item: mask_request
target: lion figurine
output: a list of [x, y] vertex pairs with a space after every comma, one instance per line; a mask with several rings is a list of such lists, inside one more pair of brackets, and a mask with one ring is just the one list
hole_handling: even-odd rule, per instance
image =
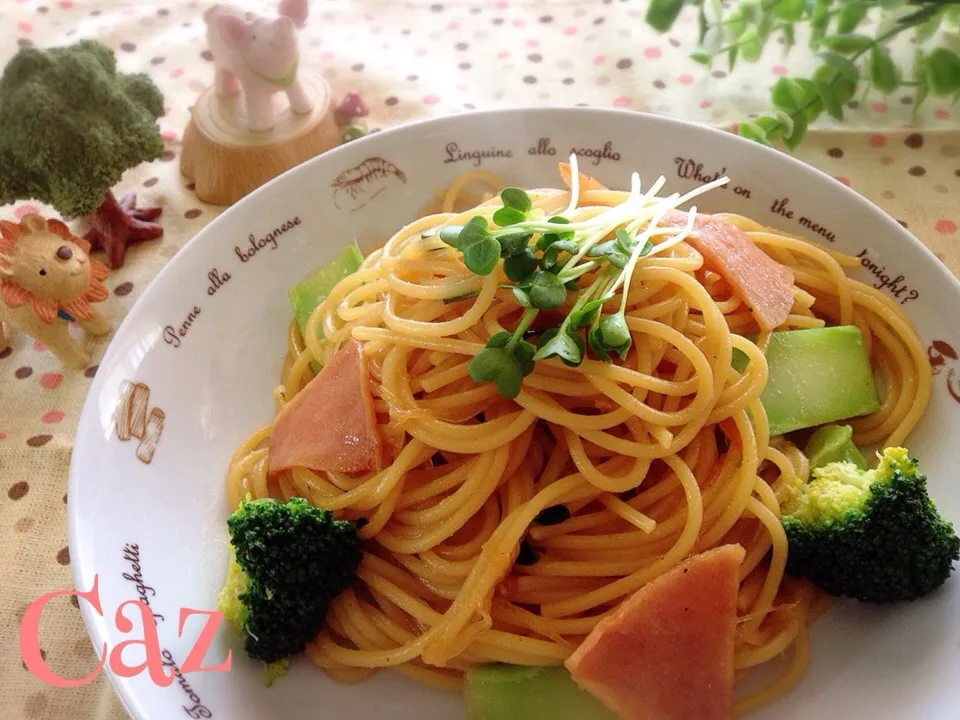
[[109, 321], [90, 304], [102, 301], [110, 294], [102, 283], [108, 273], [108, 267], [89, 256], [90, 246], [88, 242], [72, 234], [66, 224], [56, 219], [48, 220], [38, 215], [26, 215], [19, 224], [0, 220], [0, 340], [0, 350], [9, 346], [3, 331], [3, 322], [26, 333], [45, 345], [67, 366], [80, 369], [89, 365], [90, 355], [69, 333], [69, 322], [74, 321], [90, 335], [103, 335], [110, 331]]

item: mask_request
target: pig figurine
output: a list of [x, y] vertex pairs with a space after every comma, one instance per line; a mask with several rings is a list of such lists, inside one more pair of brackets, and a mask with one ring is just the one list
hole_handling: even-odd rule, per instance
[[221, 98], [236, 94], [241, 88], [244, 92], [250, 131], [270, 131], [275, 125], [272, 103], [273, 93], [286, 92], [293, 113], [306, 114], [312, 111], [313, 105], [298, 78], [299, 53], [296, 30], [305, 23], [308, 12], [308, 0], [280, 0], [277, 18], [271, 19], [224, 4], [213, 5], [203, 14], [207, 25], [207, 40], [215, 63], [215, 89]]

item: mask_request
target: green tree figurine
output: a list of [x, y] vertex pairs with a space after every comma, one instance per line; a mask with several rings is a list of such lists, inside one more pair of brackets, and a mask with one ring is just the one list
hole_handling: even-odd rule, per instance
[[118, 201], [111, 190], [128, 168], [160, 157], [164, 148], [157, 121], [163, 113], [163, 96], [146, 74], [118, 74], [114, 52], [98, 42], [85, 40], [70, 46], [50, 49], [22, 48], [7, 65], [0, 80], [0, 205], [28, 198], [49, 204], [66, 217], [85, 217], [91, 228], [86, 237], [94, 250], [104, 250], [111, 268], [122, 267], [128, 243], [161, 238], [164, 229], [153, 221], [162, 213], [159, 207], [137, 208], [133, 194]]

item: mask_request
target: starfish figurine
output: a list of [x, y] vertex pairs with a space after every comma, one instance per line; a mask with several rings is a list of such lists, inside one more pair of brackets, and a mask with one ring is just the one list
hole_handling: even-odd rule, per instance
[[154, 221], [163, 212], [160, 206], [148, 206], [137, 208], [135, 195], [131, 192], [118, 201], [112, 192], [107, 192], [103, 203], [88, 219], [92, 227], [84, 238], [91, 243], [91, 250], [102, 250], [106, 253], [109, 266], [113, 269], [121, 268], [124, 262], [126, 249], [130, 244], [160, 238], [163, 234], [163, 228]]

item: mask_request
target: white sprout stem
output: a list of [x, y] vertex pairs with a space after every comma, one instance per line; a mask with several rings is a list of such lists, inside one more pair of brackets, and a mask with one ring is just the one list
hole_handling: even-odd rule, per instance
[[575, 153], [571, 153], [570, 157], [571, 183], [571, 194], [569, 204], [561, 215], [568, 216], [579, 205], [579, 173], [577, 157]]

